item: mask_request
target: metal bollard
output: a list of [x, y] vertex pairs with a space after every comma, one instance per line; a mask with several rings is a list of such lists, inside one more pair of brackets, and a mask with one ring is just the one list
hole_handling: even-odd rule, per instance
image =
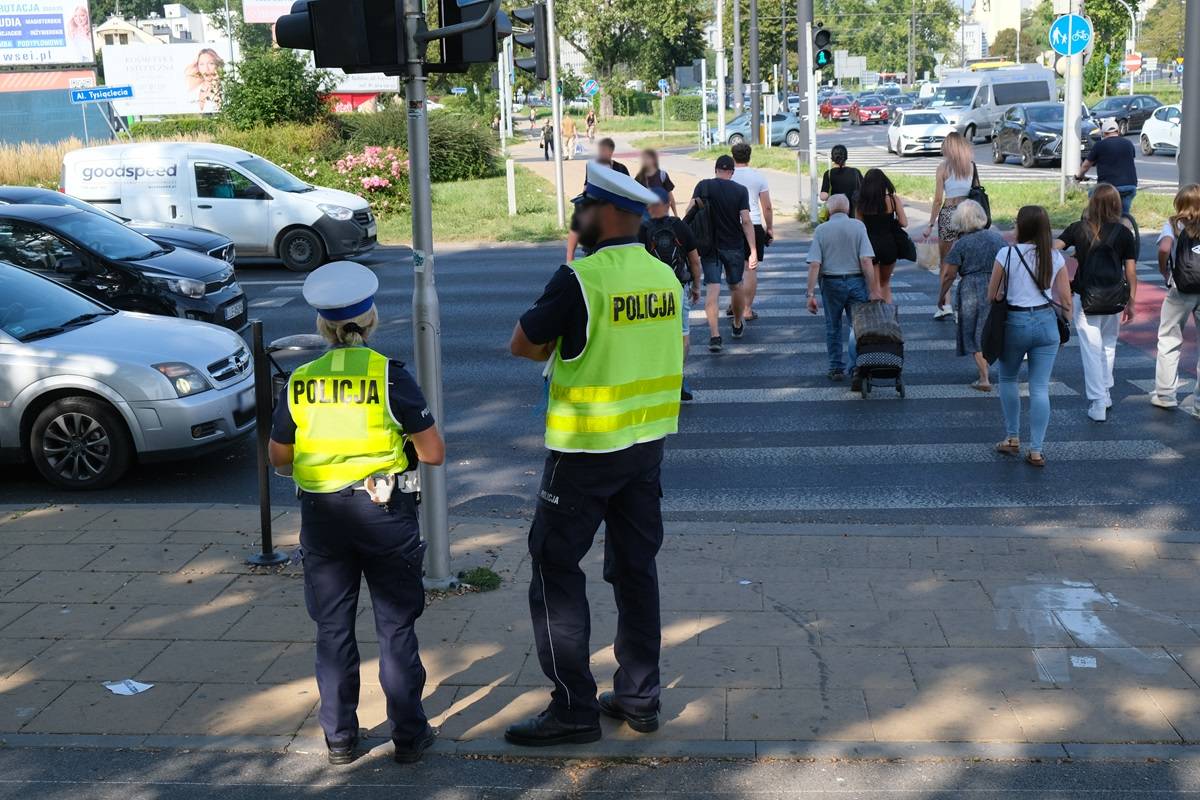
[[271, 468], [268, 455], [271, 422], [272, 390], [270, 360], [263, 340], [263, 325], [261, 320], [251, 320], [256, 412], [257, 459], [260, 519], [261, 551], [247, 558], [245, 563], [256, 566], [276, 566], [286, 562], [289, 556], [274, 549], [272, 537], [270, 486]]

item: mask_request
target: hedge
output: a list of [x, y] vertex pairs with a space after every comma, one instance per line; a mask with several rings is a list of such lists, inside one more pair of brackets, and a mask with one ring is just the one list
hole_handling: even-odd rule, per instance
[[608, 89], [608, 94], [613, 100], [613, 115], [618, 116], [631, 116], [653, 113], [656, 109], [655, 102], [658, 96], [644, 92], [638, 92], [623, 88]]
[[185, 137], [200, 134], [214, 135], [218, 128], [218, 120], [214, 117], [205, 117], [193, 116], [170, 118], [154, 121], [137, 121], [130, 124], [130, 132], [135, 139], [164, 139]]
[[667, 114], [672, 120], [684, 122], [698, 122], [702, 120], [703, 110], [702, 97], [693, 95], [675, 95], [666, 97], [666, 108]]
[[[432, 181], [437, 182], [482, 178], [498, 174], [497, 141], [490, 127], [475, 117], [439, 111], [429, 115], [429, 141]], [[403, 105], [396, 105], [374, 114], [339, 115], [347, 140], [356, 147], [396, 147], [407, 148], [407, 115]]]

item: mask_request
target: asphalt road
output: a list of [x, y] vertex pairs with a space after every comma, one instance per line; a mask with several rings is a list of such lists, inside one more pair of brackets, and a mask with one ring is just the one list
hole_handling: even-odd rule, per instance
[[208, 800], [216, 795], [229, 800], [280, 800], [310, 796], [370, 800], [417, 797], [427, 800], [495, 800], [523, 798], [677, 798], [783, 800], [846, 800], [885, 798], [899, 800], [1009, 800], [1016, 798], [1067, 800], [1143, 800], [1200, 796], [1200, 773], [1195, 762], [1133, 762], [939, 761], [915, 762], [843, 761], [762, 762], [690, 760], [608, 764], [508, 759], [469, 759], [429, 756], [419, 765], [401, 768], [379, 754], [347, 768], [327, 768], [323, 756], [189, 752], [180, 753], [98, 750], [4, 750], [0, 751], [0, 800], [34, 798], [41, 800]]
[[[724, 320], [725, 353], [708, 354], [704, 326], [695, 316], [688, 372], [698, 398], [683, 410], [679, 435], [671, 439], [664, 477], [666, 515], [674, 520], [951, 524], [958, 520], [979, 524], [1050, 523], [1090, 526], [1113, 525], [1195, 529], [1200, 518], [1200, 497], [1189, 479], [1200, 453], [1200, 427], [1185, 414], [1158, 411], [1147, 403], [1161, 279], [1145, 266], [1140, 321], [1125, 332], [1117, 357], [1115, 406], [1106, 425], [1087, 420], [1078, 349], [1064, 348], [1054, 372], [1054, 408], [1046, 453], [1051, 465], [1041, 472], [992, 454], [991, 445], [1003, 435], [998, 399], [967, 388], [975, 373], [968, 359], [954, 356], [954, 323], [932, 321], [936, 278], [912, 267], [898, 271], [894, 284], [908, 341], [907, 400], [881, 385], [867, 401], [826, 380], [823, 320], [802, 310], [805, 242], [783, 240], [772, 247], [762, 273], [758, 320], [740, 342], [732, 341]], [[506, 347], [514, 321], [536, 296], [562, 256], [558, 244], [532, 247], [494, 247], [441, 254], [437, 261], [442, 312], [448, 473], [452, 514], [526, 516], [542, 468], [541, 366], [511, 358]], [[6, 467], [0, 474], [0, 503], [39, 501], [134, 502], [256, 502], [253, 441], [246, 441], [227, 451], [188, 461], [139, 467], [113, 489], [82, 496], [52, 491], [27, 469]], [[253, 314], [264, 319], [268, 339], [312, 330], [313, 316], [300, 297], [302, 278], [275, 267], [241, 269]], [[381, 278], [382, 328], [373, 341], [381, 351], [406, 359], [411, 350], [411, 269], [407, 250], [390, 247], [375, 254], [370, 262]], [[274, 502], [294, 504], [289, 481], [274, 479]], [[1194, 354], [1182, 359], [1189, 376]]]

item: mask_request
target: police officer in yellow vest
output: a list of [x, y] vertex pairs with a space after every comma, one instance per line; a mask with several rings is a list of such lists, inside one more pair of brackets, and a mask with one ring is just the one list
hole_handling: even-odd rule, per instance
[[[552, 360], [545, 440], [549, 450], [529, 537], [533, 572], [529, 594], [532, 623], [541, 667], [554, 686], [547, 710], [506, 730], [507, 741], [528, 746], [594, 742], [600, 738], [599, 713], [623, 720], [640, 733], [658, 729], [661, 630], [655, 558], [663, 540], [660, 476], [665, 436], [676, 432], [682, 379], [681, 286], [671, 269], [646, 251], [637, 239], [642, 213], [657, 197], [630, 177], [589, 162], [585, 191], [573, 201], [581, 244], [592, 254], [558, 270], [535, 305], [520, 318], [510, 344], [512, 354], [538, 361]], [[599, 695], [590, 668], [590, 618], [581, 560], [590, 548], [601, 521], [605, 523], [604, 579], [613, 586], [618, 614], [615, 653], [619, 667], [613, 679], [613, 691]]]
[[419, 535], [415, 480], [417, 460], [436, 465], [444, 460], [444, 445], [421, 391], [403, 365], [365, 346], [379, 319], [374, 302], [379, 280], [368, 268], [348, 261], [325, 265], [309, 275], [302, 290], [306, 301], [317, 310], [317, 329], [332, 346], [323, 356], [295, 370], [280, 396], [273, 422], [270, 449], [271, 464], [295, 480], [301, 505], [301, 538], [307, 609], [317, 625], [316, 674], [321, 701], [319, 716], [332, 764], [348, 764], [358, 756], [359, 653], [355, 633], [360, 583], [364, 575], [371, 595], [380, 651], [380, 684], [386, 697], [396, 762], [415, 762], [436, 738], [420, 703], [426, 678], [413, 625], [424, 609], [422, 577], [423, 544]]

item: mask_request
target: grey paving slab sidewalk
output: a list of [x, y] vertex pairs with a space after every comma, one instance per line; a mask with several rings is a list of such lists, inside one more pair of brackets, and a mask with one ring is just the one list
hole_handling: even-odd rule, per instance
[[[545, 755], [845, 756], [927, 753], [1035, 758], [1074, 753], [1187, 753], [1200, 736], [1200, 538], [1194, 534], [1052, 529], [806, 525], [680, 525], [670, 528], [662, 553], [664, 727], [648, 737], [608, 723], [601, 743]], [[0, 739], [10, 745], [154, 746], [313, 752], [322, 748], [313, 675], [313, 628], [305, 613], [300, 565], [262, 573], [242, 564], [257, 545], [257, 509], [226, 506], [79, 506], [0, 508]], [[459, 520], [452, 529], [454, 567], [489, 566], [505, 579], [497, 592], [435, 598], [417, 625], [429, 678], [426, 707], [443, 733], [441, 752], [515, 753], [500, 740], [505, 726], [544, 707], [549, 689], [533, 651], [525, 594], [530, 570], [521, 520]], [[616, 610], [601, 574], [603, 548], [599, 540], [586, 561], [593, 612], [593, 665], [601, 686], [611, 681]], [[387, 732], [369, 600], [365, 600], [358, 631], [363, 653], [361, 723], [382, 736]], [[279, 544], [290, 551], [298, 542], [298, 516], [286, 509], [275, 518]], [[101, 683], [127, 677], [155, 685], [142, 695], [115, 697]]]

